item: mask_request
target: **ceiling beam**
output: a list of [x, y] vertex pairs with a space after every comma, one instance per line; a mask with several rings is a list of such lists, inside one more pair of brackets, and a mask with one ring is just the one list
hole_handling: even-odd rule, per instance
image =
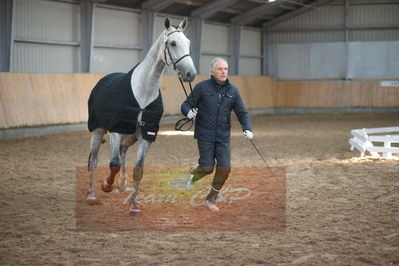
[[194, 7], [192, 8], [197, 8], [202, 6], [205, 5], [201, 2], [186, 0], [176, 0], [176, 3], [185, 5], [190, 6]]
[[263, 23], [263, 29], [266, 29], [277, 24], [287, 20], [298, 15], [300, 15], [315, 9], [328, 3], [333, 1], [335, 0], [316, 0], [315, 2], [311, 3], [287, 13], [286, 13], [271, 20], [267, 22]]
[[268, 11], [276, 7], [285, 2], [286, 1], [276, 1], [274, 2], [266, 3], [259, 6], [255, 8], [242, 13], [239, 15], [234, 17], [229, 21], [233, 24], [245, 25], [255, 20], [260, 17], [261, 17]]
[[[176, 3], [181, 4], [187, 6], [189, 6], [193, 8], [198, 8], [204, 6], [204, 4], [199, 2], [183, 0], [176, 0]], [[222, 10], [218, 10], [229, 14], [240, 14], [242, 11], [240, 9], [227, 7], [228, 8], [223, 8]], [[271, 19], [272, 17], [268, 18]], [[264, 0], [260, 0], [262, 1]]]
[[290, 10], [294, 10], [297, 8], [295, 7], [284, 5], [280, 5], [279, 7], [285, 9]]
[[191, 16], [199, 18], [204, 19], [208, 18], [219, 11], [233, 4], [239, 0], [217, 0], [212, 2], [194, 10], [191, 12]]
[[142, 3], [142, 7], [143, 9], [147, 9], [155, 12], [159, 12], [176, 2], [176, 0], [149, 0]]

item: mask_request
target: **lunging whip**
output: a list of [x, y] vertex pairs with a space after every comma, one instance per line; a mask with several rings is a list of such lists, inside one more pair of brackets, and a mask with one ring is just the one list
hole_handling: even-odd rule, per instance
[[252, 139], [249, 139], [256, 151], [263, 161], [266, 166], [272, 174], [274, 177], [274, 178], [278, 179], [272, 170], [270, 166], [269, 166], [264, 158], [260, 152], [255, 144]]

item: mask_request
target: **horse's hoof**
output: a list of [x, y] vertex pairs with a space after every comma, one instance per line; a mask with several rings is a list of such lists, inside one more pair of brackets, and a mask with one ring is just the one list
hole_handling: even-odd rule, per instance
[[130, 211], [130, 216], [134, 217], [138, 217], [141, 216], [141, 211]]
[[136, 217], [141, 216], [141, 210], [137, 208], [130, 208], [129, 212], [130, 214], [130, 216]]
[[89, 198], [89, 196], [86, 200], [86, 203], [89, 205], [97, 205], [101, 204], [99, 200], [98, 201], [95, 197], [93, 198]]
[[126, 179], [125, 182], [119, 182], [118, 185], [118, 190], [119, 192], [123, 192], [127, 189], [128, 183]]
[[118, 185], [118, 191], [121, 193], [125, 191], [126, 191], [127, 187], [119, 187]]
[[88, 201], [92, 201], [96, 200], [96, 197], [93, 195], [88, 195], [87, 198]]
[[113, 190], [113, 186], [108, 184], [107, 180], [105, 180], [101, 183], [101, 187], [103, 191], [108, 193], [112, 191]]

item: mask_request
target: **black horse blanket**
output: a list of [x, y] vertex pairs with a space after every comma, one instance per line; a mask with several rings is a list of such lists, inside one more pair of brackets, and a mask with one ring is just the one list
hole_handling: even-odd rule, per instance
[[[160, 90], [158, 98], [143, 109], [140, 109], [139, 105], [132, 91], [130, 80], [135, 67], [127, 73], [113, 73], [106, 76], [99, 81], [93, 89], [88, 100], [88, 110], [89, 114], [88, 125], [88, 129], [91, 131], [101, 127], [106, 129], [110, 132], [115, 132], [123, 134], [135, 134], [137, 126], [141, 126], [141, 133], [143, 138], [148, 141], [155, 141], [157, 133], [159, 129], [159, 123], [163, 113], [163, 104]], [[137, 119], [140, 111], [143, 111], [141, 122], [139, 124]]]

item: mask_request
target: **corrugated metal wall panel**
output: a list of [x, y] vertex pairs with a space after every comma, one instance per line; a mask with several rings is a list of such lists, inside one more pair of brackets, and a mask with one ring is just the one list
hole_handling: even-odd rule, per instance
[[320, 42], [335, 42], [344, 41], [344, 31], [333, 31], [323, 32], [319, 32], [289, 32], [273, 33], [269, 33], [269, 42], [273, 44], [282, 43], [299, 43]]
[[47, 72], [51, 73], [58, 72], [79, 72], [79, 48], [76, 46], [26, 43], [25, 40], [36, 41], [66, 42], [75, 43], [79, 42], [80, 36], [80, 28], [79, 5], [67, 3], [37, 0], [16, 0], [15, 4], [14, 33], [15, 42], [13, 46], [13, 56], [11, 64], [11, 71], [16, 72]]
[[210, 73], [210, 66], [209, 64], [213, 57], [221, 57], [229, 61], [229, 28], [228, 26], [212, 24], [204, 23], [203, 30], [202, 40], [203, 45], [202, 50], [203, 54], [201, 55], [200, 62], [200, 74], [206, 74]]
[[324, 43], [284, 44], [277, 44], [272, 46], [272, 64], [273, 74], [280, 79], [306, 79], [329, 78], [341, 79], [348, 78], [352, 79], [369, 78], [382, 78], [393, 79], [398, 78], [399, 68], [399, 41], [394, 41], [388, 42], [383, 41], [379, 42], [349, 42], [347, 46], [344, 42]]
[[371, 5], [351, 5], [350, 8], [349, 25], [352, 27], [377, 27], [398, 26], [399, 22], [399, 3], [395, 5], [377, 5], [379, 4]]
[[71, 42], [78, 42], [80, 39], [80, 10], [79, 5], [59, 2], [36, 0], [16, 0], [15, 5], [15, 18], [14, 22], [15, 30], [15, 38], [19, 38], [39, 40], [47, 40]]
[[314, 30], [322, 28], [328, 28], [330, 29], [344, 26], [344, 6], [334, 5], [333, 6], [325, 5], [305, 13], [294, 17], [284, 22], [267, 29], [270, 31], [268, 41], [273, 44], [280, 43], [296, 43], [319, 42], [329, 42], [344, 41], [344, 33], [341, 31], [294, 31], [299, 29]]
[[379, 41], [383, 40], [388, 41], [394, 41], [399, 40], [399, 29], [397, 30], [367, 30], [351, 31], [349, 35], [350, 40], [357, 41]]
[[399, 78], [399, 41], [395, 42], [353, 42], [349, 43], [348, 77], [353, 79], [358, 78]]
[[240, 60], [239, 71], [239, 75], [246, 75], [257, 76], [261, 75], [261, 67], [262, 63], [261, 59], [255, 58], [241, 58]]
[[128, 72], [134, 66], [139, 62], [139, 51], [121, 49], [101, 48], [97, 48], [93, 50], [92, 64], [91, 73], [101, 73], [124, 72]]
[[228, 54], [229, 45], [228, 40], [229, 42], [229, 27], [225, 26], [212, 24], [204, 23], [203, 36], [203, 52], [226, 54]]
[[313, 29], [331, 27], [336, 27], [344, 25], [344, 6], [331, 6], [325, 5], [305, 13], [301, 15], [296, 16], [286, 21], [276, 25], [270, 28], [272, 30], [297, 29], [302, 29], [304, 28], [309, 29]]
[[[261, 37], [262, 39], [261, 31], [257, 30], [244, 29], [241, 30], [240, 49], [240, 55], [241, 57], [239, 63], [239, 75], [261, 75], [262, 63], [261, 57], [262, 55], [261, 44], [262, 42]], [[237, 56], [236, 54], [232, 56]], [[249, 58], [252, 56], [253, 58]]]
[[[93, 31], [94, 39], [94, 45], [101, 44], [119, 46], [141, 46], [140, 19], [140, 14], [136, 12], [110, 9], [99, 7], [94, 8], [94, 27]], [[94, 47], [91, 65], [91, 73], [98, 73], [126, 72], [139, 62], [139, 50], [128, 49], [106, 48]]]
[[261, 32], [256, 30], [254, 30], [242, 29], [241, 33], [240, 48], [240, 54], [249, 56], [252, 55], [261, 56], [262, 51], [261, 48]]
[[[399, 68], [392, 64], [387, 68], [388, 60], [399, 57], [399, 51], [392, 48], [388, 49], [382, 47], [389, 47], [399, 39], [399, 30], [393, 29], [383, 29], [389, 27], [399, 27], [399, 4], [382, 4], [374, 0], [349, 0], [348, 19], [348, 39], [345, 41], [345, 1], [337, 0], [328, 5], [323, 6], [314, 10], [292, 18], [285, 22], [268, 29], [267, 41], [270, 54], [269, 63], [271, 67], [269, 71], [281, 79], [348, 78], [397, 78]], [[372, 29], [377, 27], [381, 29]]]
[[75, 46], [61, 46], [25, 43], [14, 43], [14, 55], [12, 59], [13, 72], [47, 73], [73, 73], [79, 71], [79, 65], [78, 65], [80, 53], [79, 52], [79, 48]]
[[351, 5], [350, 10], [349, 23], [350, 27], [397, 27], [397, 30], [361, 30], [351, 31], [349, 36], [351, 41], [380, 41], [384, 40], [388, 41], [395, 40], [399, 40], [399, 5], [387, 4], [381, 5], [373, 4], [368, 5]]
[[272, 46], [273, 53], [272, 58], [272, 68], [276, 76], [281, 79], [306, 79], [329, 78], [345, 78], [346, 48], [344, 43], [334, 42], [332, 43], [314, 43], [292, 44], [278, 44]]
[[94, 43], [110, 44], [123, 45], [135, 45], [139, 46], [141, 41], [140, 38], [140, 22], [139, 20], [140, 14], [133, 12], [101, 8], [97, 7], [94, 12]]
[[[327, 42], [344, 41], [345, 30], [323, 31], [309, 31], [326, 28], [343, 28], [345, 24], [344, 10], [345, 11], [344, 1], [336, 1], [329, 5], [325, 5], [316, 9], [294, 17], [284, 22], [269, 28], [270, 34], [269, 42], [273, 44], [280, 43], [296, 43], [319, 42]], [[349, 28], [370, 27], [399, 27], [399, 4], [379, 4], [374, 0], [368, 2], [349, 0], [348, 21]], [[349, 31], [349, 41], [367, 41], [390, 40], [399, 40], [399, 30], [382, 30], [363, 30]], [[305, 30], [296, 32], [293, 30], [299, 30], [303, 29]], [[353, 3], [362, 3], [356, 5]]]

